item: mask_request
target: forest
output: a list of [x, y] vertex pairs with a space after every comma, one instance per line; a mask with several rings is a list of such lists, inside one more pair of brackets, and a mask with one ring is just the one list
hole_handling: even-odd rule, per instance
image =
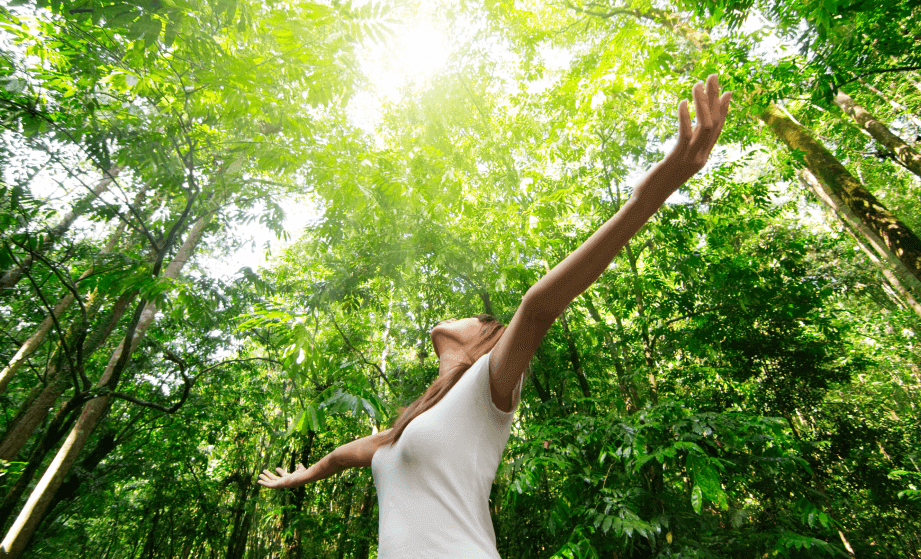
[[508, 323], [529, 287], [619, 210], [645, 171], [661, 159], [677, 135], [677, 104], [711, 73], [734, 95], [728, 121], [707, 166], [677, 192], [623, 249], [599, 280], [558, 318], [528, 368], [521, 400], [489, 500], [502, 558], [921, 558], [921, 3], [900, 0], [0, 0], [0, 557], [100, 559], [369, 559], [377, 556], [378, 504], [370, 468], [353, 469], [298, 489], [272, 491], [255, 483], [262, 469], [313, 463], [335, 447], [386, 428], [439, 374], [428, 333], [440, 319], [489, 313]]

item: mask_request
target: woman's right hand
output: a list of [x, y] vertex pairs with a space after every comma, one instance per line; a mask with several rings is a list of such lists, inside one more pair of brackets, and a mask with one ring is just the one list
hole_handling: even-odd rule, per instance
[[273, 489], [279, 489], [299, 486], [304, 484], [306, 480], [306, 469], [303, 465], [299, 463], [294, 471], [290, 473], [280, 467], [275, 469], [278, 475], [267, 469], [260, 474], [258, 482], [262, 486]]

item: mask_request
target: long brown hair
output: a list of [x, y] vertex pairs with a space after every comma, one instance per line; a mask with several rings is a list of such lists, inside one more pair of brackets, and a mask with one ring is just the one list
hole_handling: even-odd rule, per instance
[[446, 375], [437, 378], [424, 394], [413, 402], [402, 411], [394, 423], [389, 434], [383, 440], [382, 445], [396, 443], [409, 423], [419, 415], [435, 406], [450, 390], [479, 358], [488, 353], [500, 339], [506, 328], [492, 315], [483, 314], [475, 316], [482, 324], [478, 341], [466, 350], [468, 359]]

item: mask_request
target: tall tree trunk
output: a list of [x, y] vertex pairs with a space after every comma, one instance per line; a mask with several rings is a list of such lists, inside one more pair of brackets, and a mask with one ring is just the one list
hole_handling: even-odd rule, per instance
[[854, 119], [860, 127], [872, 136], [877, 142], [886, 147], [893, 153], [896, 160], [917, 176], [921, 178], [921, 155], [882, 123], [873, 115], [844, 92], [839, 90], [834, 100], [835, 104]]
[[157, 529], [162, 508], [158, 508], [154, 515], [144, 548], [141, 554], [141, 559], [153, 559], [155, 554]]
[[899, 259], [874, 232], [867, 228], [841, 200], [838, 196], [829, 190], [807, 170], [803, 169], [796, 172], [803, 183], [821, 200], [829, 207], [848, 233], [852, 236], [871, 261], [882, 273], [892, 287], [909, 308], [921, 316], [921, 283], [907, 270]]
[[[14, 460], [20, 451], [47, 415], [50, 409], [71, 383], [71, 379], [65, 373], [60, 359], [51, 359], [45, 377], [45, 384], [36, 386], [25, 399], [16, 417], [10, 423], [0, 443], [0, 459]], [[123, 294], [115, 304], [110, 314], [85, 341], [83, 349], [84, 360], [93, 354], [110, 333], [122, 316], [134, 294]], [[98, 294], [95, 294], [87, 310], [88, 317], [94, 315], [102, 301]]]
[[831, 193], [838, 197], [847, 208], [871, 231], [881, 239], [884, 245], [897, 257], [912, 276], [921, 282], [921, 242], [914, 232], [898, 219], [861, 184], [836, 158], [807, 131], [775, 105], [771, 105], [762, 113], [761, 118], [780, 139], [792, 150], [802, 150], [807, 167], [827, 189]]
[[[50, 423], [43, 436], [34, 447], [31, 455], [24, 469], [20, 474], [16, 481], [9, 489], [0, 505], [0, 529], [6, 527], [10, 518], [21, 498], [28, 488], [35, 474], [39, 469], [45, 457], [72, 426], [76, 418], [76, 410], [80, 404], [70, 401], [59, 409]], [[0, 557], [4, 556], [0, 549]]]
[[633, 277], [632, 283], [637, 307], [637, 312], [641, 328], [641, 337], [643, 346], [645, 363], [649, 385], [650, 395], [650, 399], [653, 404], [658, 404], [658, 389], [656, 371], [656, 364], [650, 337], [648, 324], [645, 317], [645, 311], [643, 289], [641, 280], [638, 270], [637, 264], [638, 258], [634, 255], [630, 241], [625, 246], [625, 252], [628, 258]]
[[356, 550], [354, 555], [355, 559], [368, 559], [372, 538], [368, 537], [364, 533], [372, 522], [371, 515], [374, 504], [374, 486], [372, 481], [365, 488], [365, 496], [361, 508], [360, 513], [362, 536], [358, 541]]
[[486, 290], [479, 292], [479, 294], [484, 306], [484, 312], [490, 315], [494, 315], [494, 313], [489, 294]]
[[[303, 485], [289, 492], [290, 500], [289, 507], [286, 507], [285, 512], [282, 516], [282, 530], [294, 522], [294, 528], [288, 535], [283, 538], [282, 547], [285, 559], [301, 559], [302, 552], [300, 522], [300, 516], [307, 491]], [[293, 471], [298, 463], [305, 464], [310, 464], [311, 453], [315, 435], [314, 431], [310, 430], [300, 452], [292, 451], [289, 466], [289, 471]]]
[[78, 468], [69, 476], [59, 489], [48, 508], [49, 514], [45, 524], [53, 524], [54, 512], [62, 502], [74, 499], [81, 485], [94, 477], [95, 470], [98, 466], [123, 440], [119, 440], [114, 432], [108, 432], [101, 436], [95, 447], [79, 464]]
[[[107, 190], [119, 172], [118, 167], [105, 172], [105, 176], [96, 183], [91, 192], [79, 200], [73, 203], [71, 211], [64, 215], [61, 220], [42, 237], [35, 252], [46, 252], [55, 241], [67, 231], [78, 217], [90, 207], [91, 203]], [[15, 285], [32, 263], [32, 256], [26, 256], [19, 265], [0, 274], [0, 289], [9, 289]]]
[[[22, 345], [6, 367], [0, 373], [0, 395], [4, 392], [13, 376], [42, 343], [54, 324], [55, 319], [59, 319], [62, 314], [75, 300], [74, 292], [68, 291], [54, 308], [51, 315], [45, 318], [37, 330]], [[100, 254], [109, 254], [115, 249], [125, 229], [125, 223], [120, 221], [114, 232], [110, 235], [109, 239]], [[80, 277], [75, 284], [79, 286], [80, 282], [95, 273], [95, 266], [90, 266]], [[143, 192], [135, 199], [135, 203], [140, 202]]]
[[245, 553], [247, 540], [252, 522], [254, 508], [252, 500], [258, 493], [260, 486], [251, 482], [252, 475], [247, 471], [240, 471], [235, 475], [239, 476], [237, 481], [238, 489], [232, 509], [233, 517], [231, 522], [232, 528], [228, 541], [227, 552], [224, 559], [242, 559]]
[[[18, 557], [22, 552], [58, 488], [109, 404], [110, 396], [104, 395], [91, 400], [86, 404], [78, 421], [33, 491], [13, 525], [0, 545], [0, 552], [5, 552], [9, 558]], [[104, 389], [116, 389], [121, 374], [131, 355], [152, 323], [157, 310], [155, 304], [143, 301], [138, 306], [125, 337], [113, 354], [97, 386]], [[174, 258], [163, 273], [162, 277], [175, 279], [192, 254], [212, 216], [208, 214], [196, 222]]]

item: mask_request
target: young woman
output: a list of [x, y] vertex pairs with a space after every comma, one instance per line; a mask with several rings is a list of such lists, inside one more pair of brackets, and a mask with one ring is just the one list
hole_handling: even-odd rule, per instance
[[731, 94], [720, 95], [717, 75], [693, 86], [697, 124], [693, 129], [685, 99], [678, 104], [679, 136], [675, 148], [647, 174], [618, 213], [528, 290], [507, 329], [486, 316], [439, 322], [429, 334], [439, 361], [439, 376], [432, 386], [400, 415], [391, 429], [341, 446], [309, 468], [299, 465], [292, 473], [277, 468], [277, 475], [265, 469], [258, 483], [269, 488], [294, 487], [325, 478], [350, 467], [371, 466], [379, 497], [379, 559], [435, 558], [498, 559], [487, 500], [509, 432], [520, 393], [524, 371], [555, 318], [599, 277], [626, 243], [682, 184], [703, 168], [726, 120]]

